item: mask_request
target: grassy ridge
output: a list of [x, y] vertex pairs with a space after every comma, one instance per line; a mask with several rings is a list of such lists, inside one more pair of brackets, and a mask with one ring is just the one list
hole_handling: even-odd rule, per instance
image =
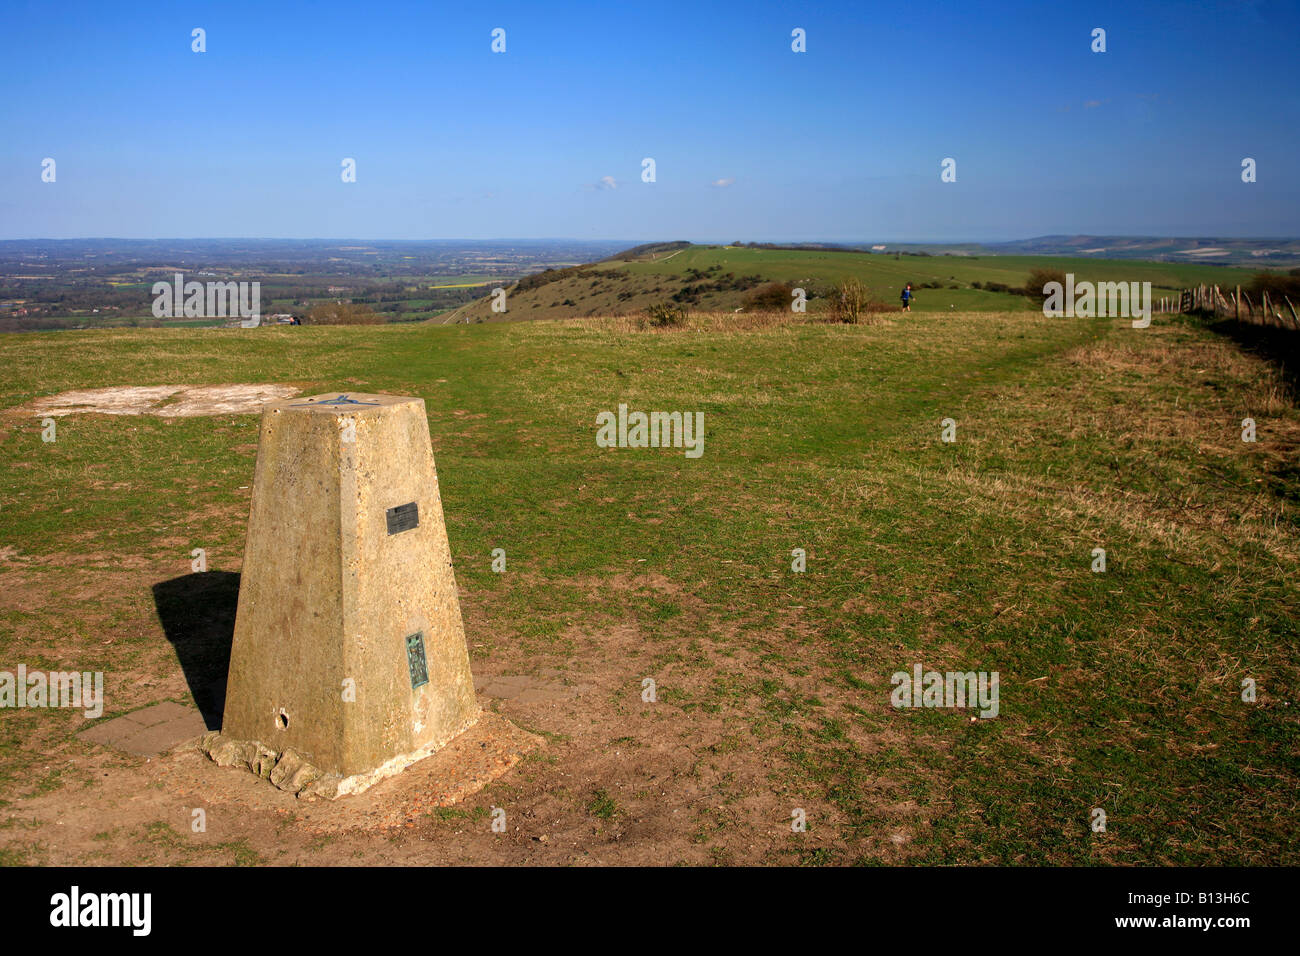
[[[898, 322], [852, 327], [741, 316], [697, 316], [686, 329], [652, 333], [616, 319], [533, 324], [51, 334], [0, 339], [11, 409], [42, 393], [110, 384], [292, 382], [308, 393], [337, 388], [417, 394], [426, 399], [457, 575], [471, 621], [474, 665], [618, 671], [609, 701], [634, 698], [646, 673], [662, 686], [660, 722], [610, 711], [608, 738], [699, 751], [698, 840], [736, 863], [749, 861], [728, 836], [751, 825], [740, 808], [758, 793], [765, 820], [807, 806], [811, 833], [786, 835], [779, 852], [803, 862], [1294, 863], [1300, 740], [1295, 711], [1300, 554], [1295, 468], [1300, 418], [1268, 367], [1192, 324], [1162, 322], [1143, 332], [1111, 320], [1049, 320], [1035, 313], [920, 314]], [[214, 569], [238, 570], [256, 442], [254, 417], [178, 420], [77, 415], [60, 420], [58, 443], [42, 445], [37, 420], [5, 413], [1, 439], [9, 466], [0, 473], [0, 585], [10, 597], [0, 617], [0, 658], [108, 670], [110, 688], [176, 667], [151, 615], [148, 590], [165, 566], [184, 573], [190, 547], [208, 547]], [[912, 667], [1000, 672], [1001, 716], [988, 722], [946, 710], [896, 710], [889, 705], [890, 673]], [[623, 402], [635, 409], [704, 412], [705, 454], [692, 462], [678, 450], [598, 449], [594, 416]], [[5, 763], [31, 769], [50, 748], [73, 747], [59, 715], [27, 715], [0, 728]], [[61, 782], [36, 773], [0, 784], [7, 800]], [[1260, 442], [1240, 442], [1240, 419], [1259, 421]], [[494, 547], [508, 551], [510, 573], [489, 572]], [[1260, 702], [1241, 703], [1242, 678], [1259, 681]], [[1107, 833], [1088, 831], [1091, 809], [1107, 810]], [[1089, 572], [1093, 547], [1107, 549], [1107, 573]], [[957, 420], [957, 443], [939, 441], [943, 417]], [[807, 573], [791, 572], [791, 549], [807, 550]], [[731, 250], [691, 250], [701, 268]], [[658, 800], [647, 796], [627, 811], [654, 816]]]
[[[1042, 268], [1073, 272], [1078, 280], [1099, 281], [1151, 282], [1155, 298], [1202, 283], [1227, 287], [1250, 281], [1252, 270], [1204, 265], [1046, 256], [928, 256], [785, 250], [713, 246], [692, 246], [652, 259], [610, 260], [587, 266], [539, 288], [512, 292], [506, 317], [492, 312], [488, 299], [462, 311], [458, 317], [473, 320], [560, 318], [594, 315], [635, 314], [656, 303], [729, 273], [736, 279], [726, 289], [702, 291], [696, 306], [702, 310], [732, 311], [741, 307], [747, 294], [767, 281], [786, 282], [812, 290], [823, 290], [853, 275], [869, 288], [871, 297], [893, 307], [904, 284], [911, 281], [916, 291], [915, 312], [1033, 310], [1025, 297], [973, 288], [973, 283], [995, 283], [1020, 289], [1031, 271]], [[921, 283], [941, 283], [943, 288], [920, 289]], [[816, 313], [825, 304], [815, 300], [809, 306]], [[697, 274], [716, 269], [703, 280]]]

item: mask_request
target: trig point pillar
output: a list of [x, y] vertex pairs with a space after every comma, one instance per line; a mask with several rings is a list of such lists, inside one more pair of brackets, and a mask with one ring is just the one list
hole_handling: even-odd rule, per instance
[[263, 413], [222, 731], [204, 744], [218, 763], [245, 762], [284, 789], [334, 796], [359, 791], [444, 746], [479, 718], [423, 400], [399, 396], [331, 393], [270, 404]]

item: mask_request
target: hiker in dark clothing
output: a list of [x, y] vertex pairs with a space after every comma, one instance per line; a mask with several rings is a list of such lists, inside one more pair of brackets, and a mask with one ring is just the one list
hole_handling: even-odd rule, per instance
[[913, 296], [911, 284], [907, 283], [902, 291], [901, 296], [903, 311], [907, 312], [911, 312], [911, 303]]

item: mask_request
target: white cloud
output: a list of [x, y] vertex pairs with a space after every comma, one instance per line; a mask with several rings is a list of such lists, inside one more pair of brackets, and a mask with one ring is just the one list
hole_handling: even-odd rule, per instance
[[722, 188], [731, 186], [735, 182], [735, 178], [721, 178], [713, 181], [711, 185], [715, 187]]

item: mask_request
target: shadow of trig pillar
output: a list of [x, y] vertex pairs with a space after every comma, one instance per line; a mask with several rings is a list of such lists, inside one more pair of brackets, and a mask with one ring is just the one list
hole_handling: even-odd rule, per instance
[[296, 752], [342, 793], [359, 791], [444, 746], [479, 717], [423, 401], [398, 395], [330, 394], [269, 404], [263, 413], [221, 736], [260, 744], [273, 753]]

